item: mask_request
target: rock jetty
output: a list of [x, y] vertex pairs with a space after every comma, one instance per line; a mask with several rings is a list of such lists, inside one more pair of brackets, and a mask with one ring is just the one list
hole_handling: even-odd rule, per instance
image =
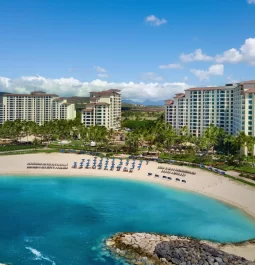
[[[128, 262], [128, 263], [138, 265], [160, 265], [158, 264], [171, 265], [255, 265], [255, 262], [250, 261], [238, 256], [227, 253], [219, 249], [223, 246], [223, 244], [219, 244], [208, 241], [204, 241], [186, 237], [171, 236], [146, 233], [119, 233], [106, 240], [106, 246], [114, 256], [120, 257]], [[255, 241], [251, 241], [251, 244], [255, 244]]]

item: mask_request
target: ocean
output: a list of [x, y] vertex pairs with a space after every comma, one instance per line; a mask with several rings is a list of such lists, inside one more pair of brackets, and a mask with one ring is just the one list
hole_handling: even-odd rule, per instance
[[208, 197], [159, 185], [131, 180], [120, 180], [108, 178], [46, 177], [33, 177], [1, 176], [0, 184], [0, 264], [27, 265], [107, 265], [119, 264], [103, 248], [103, 243], [106, 238], [118, 232], [151, 232], [189, 236], [201, 239], [207, 239], [219, 242], [238, 242], [255, 238], [255, 222], [241, 211], [228, 205]]

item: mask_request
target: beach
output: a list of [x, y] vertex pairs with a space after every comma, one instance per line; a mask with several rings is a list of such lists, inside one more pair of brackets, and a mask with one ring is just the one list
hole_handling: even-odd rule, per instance
[[[241, 209], [251, 216], [255, 217], [255, 206], [254, 202], [255, 196], [255, 188], [244, 184], [233, 181], [218, 174], [207, 171], [197, 168], [190, 168], [185, 166], [181, 166], [165, 164], [160, 164], [150, 161], [148, 165], [144, 161], [140, 170], [137, 169], [138, 161], [136, 163], [133, 173], [114, 170], [112, 171], [109, 170], [87, 169], [72, 168], [73, 163], [77, 162], [78, 168], [82, 158], [83, 160], [91, 159], [90, 165], [92, 165], [93, 156], [88, 155], [66, 154], [56, 153], [48, 154], [42, 153], [40, 154], [28, 154], [18, 155], [0, 156], [0, 175], [23, 175], [27, 176], [31, 175], [68, 176], [95, 177], [93, 176], [120, 178], [125, 178], [135, 180], [147, 181], [153, 183], [158, 183], [163, 185], [186, 190], [195, 192], [206, 195], [233, 205]], [[27, 169], [27, 163], [59, 163], [68, 164], [68, 169]], [[197, 173], [193, 175], [187, 173], [185, 177], [181, 177], [165, 173], [161, 173], [161, 169], [158, 169], [159, 166], [170, 168], [178, 168], [184, 170], [189, 170]], [[172, 177], [171, 182], [161, 178], [163, 175]], [[180, 178], [180, 180], [186, 180], [186, 183], [175, 181], [175, 178]], [[156, 179], [153, 175], [157, 174], [161, 177]], [[116, 167], [119, 163], [119, 159], [116, 159]], [[153, 176], [148, 176], [149, 171]], [[128, 169], [132, 166], [129, 163]], [[122, 166], [125, 167], [125, 161]]]
[[[94, 177], [127, 179], [141, 181], [146, 181], [152, 183], [159, 184], [179, 189], [195, 192], [209, 196], [239, 208], [254, 218], [255, 216], [255, 206], [254, 202], [255, 196], [255, 188], [249, 186], [241, 183], [236, 182], [223, 176], [197, 168], [191, 168], [183, 166], [179, 166], [166, 164], [160, 164], [150, 161], [148, 165], [144, 161], [140, 170], [137, 169], [138, 161], [136, 161], [134, 172], [129, 172], [117, 171], [116, 168], [112, 171], [108, 170], [104, 170], [104, 166], [102, 170], [94, 169], [85, 169], [86, 161], [83, 168], [79, 170], [79, 166], [82, 159], [90, 159], [90, 165], [93, 165], [93, 156], [85, 155], [69, 154], [55, 153], [49, 154], [41, 153], [39, 154], [28, 154], [18, 155], [0, 156], [0, 175], [4, 176], [9, 175], [16, 176], [56, 176], [79, 177]], [[233, 253], [246, 257], [251, 260], [255, 258], [255, 245], [248, 245], [240, 247], [235, 246], [224, 249], [226, 252]], [[51, 163], [68, 164], [68, 169], [35, 169], [27, 168], [27, 163]], [[161, 169], [157, 167], [165, 167], [191, 171], [197, 174], [188, 174], [184, 177], [165, 173], [161, 173]], [[172, 180], [161, 179], [163, 175], [170, 176]], [[77, 168], [72, 168], [74, 162], [77, 162]], [[115, 167], [117, 166], [120, 160], [116, 158]], [[155, 174], [159, 174], [160, 178], [154, 178]], [[123, 160], [123, 167], [125, 167], [125, 160]], [[153, 176], [148, 176], [149, 171]], [[103, 166], [104, 165], [106, 159], [104, 158]], [[132, 166], [129, 163], [128, 169]], [[176, 181], [177, 177], [181, 181]], [[182, 182], [184, 179], [186, 183]]]

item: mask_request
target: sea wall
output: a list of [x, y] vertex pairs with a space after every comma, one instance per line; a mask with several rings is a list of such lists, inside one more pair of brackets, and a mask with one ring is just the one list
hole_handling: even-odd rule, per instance
[[[167, 264], [176, 265], [255, 265], [255, 262], [250, 261], [242, 257], [227, 253], [221, 250], [222, 247], [229, 246], [234, 246], [234, 244], [219, 244], [207, 241], [203, 241], [192, 238], [145, 233], [119, 233], [106, 240], [106, 246], [114, 256], [122, 258], [131, 264], [142, 265], [157, 265], [162, 264], [169, 265]], [[251, 240], [251, 241], [244, 243], [245, 245], [250, 244], [255, 245], [255, 240]], [[239, 242], [239, 247], [243, 244]]]

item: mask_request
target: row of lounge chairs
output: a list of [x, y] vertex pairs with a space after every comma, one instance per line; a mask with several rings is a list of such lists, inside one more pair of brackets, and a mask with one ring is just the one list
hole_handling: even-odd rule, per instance
[[219, 174], [223, 175], [227, 174], [225, 172], [220, 170], [216, 168], [214, 168], [210, 166], [206, 166], [202, 164], [199, 166], [203, 169], [209, 169], [207, 170], [212, 171]]
[[32, 162], [28, 162], [27, 165], [27, 169], [68, 169], [68, 163], [44, 163]]
[[187, 176], [185, 175], [187, 174], [183, 173], [172, 171], [162, 170], [161, 173], [172, 174], [173, 175], [177, 175], [183, 177]]
[[31, 162], [33, 163], [29, 162], [31, 163], [27, 163], [27, 166], [51, 166], [56, 167], [54, 166], [68, 167], [68, 163], [35, 163]]
[[[163, 175], [164, 176], [160, 177], [160, 175], [156, 174], [153, 176], [156, 178], [161, 178], [165, 180], [169, 181], [174, 180], [172, 177], [167, 176]], [[176, 178], [175, 177], [175, 181], [179, 182], [186, 183], [186, 180], [182, 180], [178, 178]], [[153, 174], [152, 173], [148, 173], [148, 176], [152, 176]]]
[[181, 169], [177, 168], [173, 168], [169, 167], [158, 166], [158, 169], [166, 170], [170, 171], [174, 171], [182, 173], [195, 175], [196, 173], [196, 172], [188, 170]]
[[62, 166], [27, 166], [27, 169], [68, 169], [68, 167], [64, 166], [66, 167]]

